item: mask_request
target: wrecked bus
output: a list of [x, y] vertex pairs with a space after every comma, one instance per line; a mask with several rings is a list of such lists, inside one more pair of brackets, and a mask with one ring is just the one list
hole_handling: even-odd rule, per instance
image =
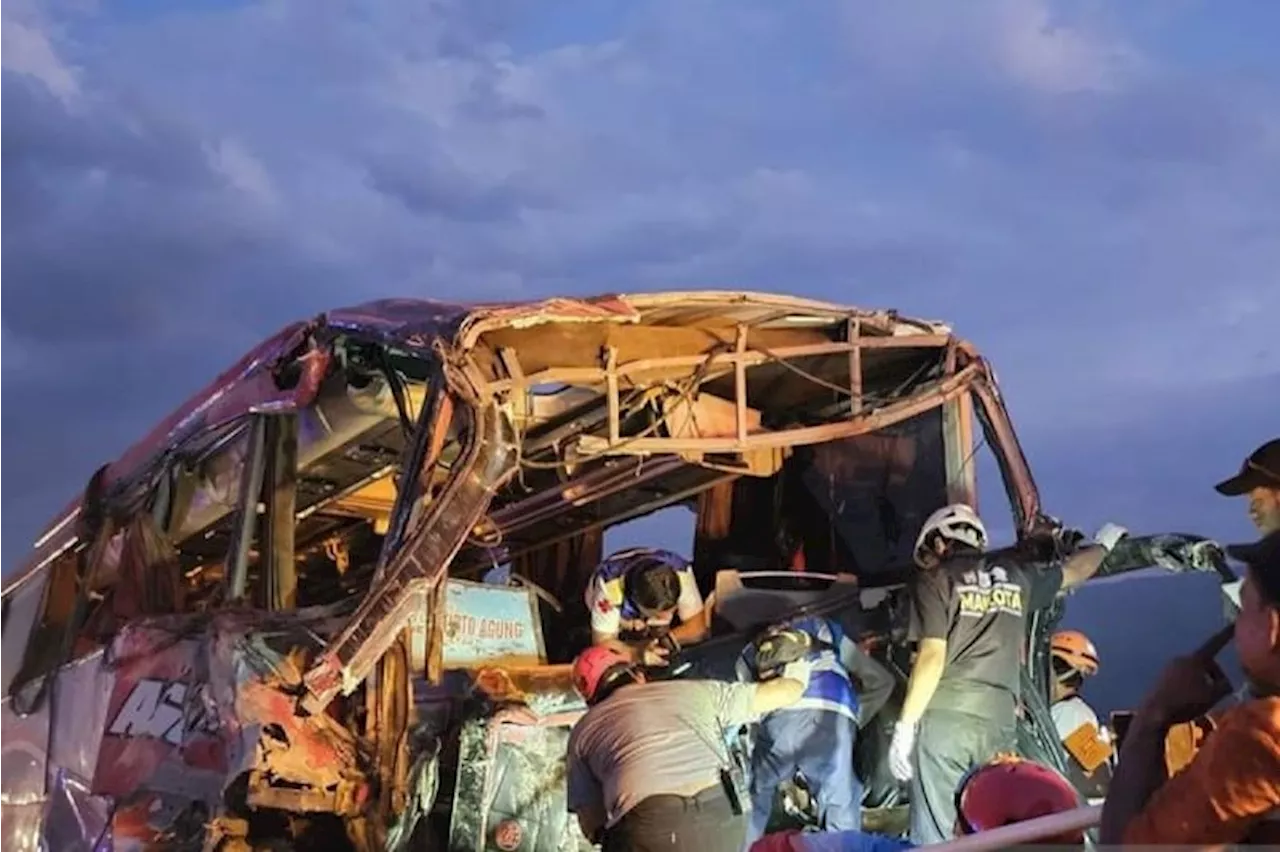
[[[564, 805], [564, 742], [584, 708], [569, 682], [569, 662], [589, 639], [583, 589], [610, 527], [677, 505], [693, 511], [695, 532], [688, 545], [704, 595], [715, 590], [713, 636], [681, 662], [692, 674], [722, 675], [757, 626], [799, 607], [820, 608], [844, 620], [863, 645], [901, 674], [906, 667], [900, 590], [921, 521], [944, 501], [976, 501], [973, 457], [984, 442], [994, 454], [1009, 505], [981, 507], [990, 520], [1007, 511], [1021, 548], [1063, 547], [1062, 526], [1045, 515], [988, 363], [943, 323], [756, 292], [680, 292], [473, 306], [404, 299], [381, 300], [291, 325], [257, 347], [89, 481], [82, 495], [55, 518], [3, 591], [3, 843], [4, 849], [335, 849], [565, 850], [588, 847]], [[1022, 749], [1059, 767], [1065, 760], [1047, 713], [1049, 612], [1030, 625]], [[904, 801], [884, 769], [883, 735], [859, 746], [869, 826], [890, 825]]]

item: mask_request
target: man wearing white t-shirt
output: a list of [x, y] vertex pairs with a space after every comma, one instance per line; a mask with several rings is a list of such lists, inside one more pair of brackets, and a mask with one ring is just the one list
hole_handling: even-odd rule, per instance
[[659, 636], [669, 637], [677, 647], [699, 643], [710, 633], [710, 612], [703, 599], [689, 562], [674, 552], [658, 549], [637, 547], [615, 553], [604, 560], [594, 571], [587, 585], [585, 600], [591, 619], [592, 644], [610, 646], [627, 655], [634, 662], [655, 666], [666, 661], [669, 648], [654, 640]]
[[1100, 663], [1096, 647], [1086, 635], [1078, 631], [1069, 630], [1056, 633], [1051, 640], [1051, 658], [1053, 670], [1053, 703], [1050, 709], [1055, 726], [1069, 757], [1069, 775], [1078, 788], [1093, 802], [1104, 798], [1111, 774], [1114, 750], [1110, 734], [1100, 723], [1096, 713], [1080, 694], [1084, 679], [1097, 673]]

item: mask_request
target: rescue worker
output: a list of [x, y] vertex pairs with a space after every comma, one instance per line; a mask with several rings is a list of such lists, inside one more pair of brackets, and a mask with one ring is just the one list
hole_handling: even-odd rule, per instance
[[1280, 438], [1267, 442], [1253, 452], [1243, 463], [1240, 470], [1236, 475], [1217, 484], [1215, 488], [1221, 495], [1236, 496], [1248, 495], [1250, 518], [1264, 536], [1280, 529]]
[[1104, 799], [1111, 772], [1111, 760], [1114, 750], [1110, 734], [1101, 724], [1096, 713], [1080, 694], [1084, 680], [1098, 673], [1100, 662], [1096, 647], [1085, 634], [1074, 630], [1065, 630], [1054, 633], [1050, 642], [1051, 664], [1053, 673], [1051, 715], [1058, 734], [1070, 758], [1070, 773], [1077, 789], [1082, 790], [1092, 803]]
[[[954, 796], [957, 818], [953, 835], [960, 837], [1075, 809], [1079, 805], [1076, 791], [1069, 782], [1054, 770], [1036, 762], [1013, 756], [1000, 756], [970, 771], [960, 782]], [[789, 832], [767, 836], [753, 846], [749, 852], [898, 852], [916, 847], [912, 842], [860, 832], [812, 833]], [[1072, 830], [1041, 839], [1030, 845], [1050, 845], [1064, 847], [1083, 847], [1086, 839], [1082, 830]]]
[[889, 751], [889, 768], [897, 780], [909, 781], [911, 838], [917, 845], [946, 840], [955, 821], [954, 789], [967, 770], [1001, 752], [1013, 750], [1016, 739], [1016, 709], [1020, 700], [1021, 659], [1028, 613], [1051, 605], [1059, 591], [1079, 585], [1097, 572], [1105, 556], [1127, 532], [1114, 524], [1104, 525], [1091, 545], [1082, 546], [1061, 563], [1029, 563], [1006, 556], [993, 560], [984, 555], [989, 540], [982, 521], [968, 505], [955, 503], [938, 510], [926, 520], [916, 541], [915, 560], [920, 569], [912, 584], [909, 638], [919, 643], [899, 721], [895, 723]]
[[667, 550], [637, 547], [614, 553], [599, 564], [587, 584], [585, 602], [590, 614], [592, 644], [609, 646], [626, 655], [634, 662], [654, 666], [666, 662], [672, 642], [676, 648], [700, 642], [709, 635], [711, 612], [705, 605], [689, 562], [679, 555]]
[[[1280, 531], [1273, 531], [1258, 543], [1227, 547], [1228, 554], [1247, 565], [1241, 596], [1241, 608], [1233, 627], [1223, 630], [1195, 652], [1171, 661], [1138, 709], [1126, 735], [1103, 812], [1101, 842], [1105, 844], [1163, 844], [1192, 846], [1250, 844], [1280, 844]], [[1251, 684], [1250, 693], [1221, 712], [1189, 764], [1171, 777], [1166, 777], [1166, 741], [1170, 727], [1200, 718], [1231, 692], [1231, 686], [1213, 657], [1233, 639], [1243, 671]]]
[[740, 680], [769, 680], [791, 659], [804, 659], [812, 666], [812, 675], [802, 699], [761, 719], [752, 753], [752, 811], [747, 838], [749, 844], [765, 834], [779, 785], [801, 772], [817, 805], [819, 822], [826, 831], [857, 830], [861, 824], [862, 782], [854, 772], [854, 751], [858, 730], [874, 717], [891, 697], [895, 684], [894, 675], [862, 651], [848, 636], [837, 621], [819, 616], [801, 616], [772, 627], [745, 648], [736, 666]]
[[648, 682], [641, 667], [613, 647], [592, 646], [577, 657], [573, 667], [573, 683], [590, 707], [572, 729], [567, 750], [568, 809], [576, 815], [584, 835], [605, 850], [690, 850], [696, 852], [741, 852], [749, 805], [742, 768], [727, 745], [726, 730], [733, 730], [799, 700], [808, 684], [810, 665], [804, 659], [787, 664], [779, 677], [764, 683], [729, 683], [706, 680], [668, 680]]

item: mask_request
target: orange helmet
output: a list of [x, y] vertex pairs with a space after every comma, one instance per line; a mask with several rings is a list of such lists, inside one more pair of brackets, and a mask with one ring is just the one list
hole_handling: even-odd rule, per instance
[[[957, 816], [956, 835], [967, 835], [1074, 809], [1079, 806], [1080, 800], [1075, 789], [1061, 774], [1041, 764], [1015, 756], [1003, 756], [970, 770], [957, 788], [955, 800]], [[1076, 830], [1037, 841], [1049, 845], [1078, 845], [1084, 843], [1084, 830]]]
[[606, 685], [619, 675], [632, 669], [632, 662], [620, 652], [608, 646], [592, 646], [580, 653], [573, 663], [572, 678], [575, 687], [588, 704], [592, 703], [602, 685]]
[[1100, 663], [1096, 648], [1090, 639], [1081, 632], [1073, 630], [1056, 632], [1052, 637], [1050, 645], [1052, 657], [1060, 660], [1070, 669], [1086, 676], [1091, 676], [1097, 673]]

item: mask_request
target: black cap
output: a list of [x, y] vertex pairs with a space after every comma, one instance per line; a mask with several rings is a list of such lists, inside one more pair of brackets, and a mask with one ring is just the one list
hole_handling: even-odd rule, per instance
[[1280, 439], [1273, 439], [1257, 449], [1244, 461], [1238, 474], [1217, 484], [1215, 488], [1219, 493], [1228, 496], [1237, 496], [1245, 494], [1257, 487], [1269, 487], [1280, 489]]
[[1233, 558], [1248, 565], [1252, 577], [1258, 585], [1266, 599], [1274, 606], [1280, 606], [1280, 531], [1276, 531], [1251, 544], [1227, 545], [1226, 552]]

